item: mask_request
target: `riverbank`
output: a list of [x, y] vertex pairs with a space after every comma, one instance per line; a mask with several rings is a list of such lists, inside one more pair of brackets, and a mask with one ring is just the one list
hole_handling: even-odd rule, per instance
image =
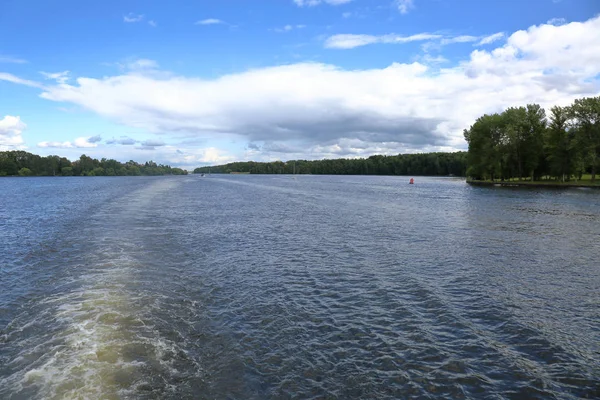
[[560, 182], [558, 181], [503, 181], [479, 180], [471, 180], [467, 179], [467, 183], [471, 185], [478, 186], [514, 187], [527, 187], [550, 188], [567, 188], [571, 187], [580, 188], [589, 188], [600, 189], [600, 181], [583, 180], [577, 181]]

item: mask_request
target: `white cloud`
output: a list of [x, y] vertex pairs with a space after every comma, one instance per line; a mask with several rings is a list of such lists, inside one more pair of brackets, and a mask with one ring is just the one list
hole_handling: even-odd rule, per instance
[[414, 4], [414, 0], [395, 0], [394, 3], [398, 10], [401, 14], [406, 14], [410, 11], [409, 10], [415, 7]]
[[75, 147], [80, 148], [90, 148], [97, 147], [98, 145], [96, 138], [97, 137], [79, 137], [75, 139], [73, 143]]
[[147, 59], [128, 58], [124, 60], [117, 62], [110, 63], [106, 62], [101, 65], [112, 67], [116, 67], [120, 70], [125, 72], [134, 73], [153, 73], [158, 72], [159, 64], [155, 60]]
[[5, 56], [0, 55], [0, 63], [7, 63], [24, 64], [28, 61], [20, 58]]
[[567, 23], [566, 19], [564, 18], [553, 18], [549, 20], [548, 19], [547, 24], [559, 26]]
[[225, 22], [219, 19], [211, 18], [207, 18], [209, 19], [200, 20], [195, 23], [197, 25], [208, 25], [225, 24]]
[[0, 121], [0, 151], [19, 149], [24, 143], [22, 136], [22, 132], [26, 129], [26, 124], [22, 122], [19, 116], [15, 116], [5, 115]]
[[466, 35], [462, 35], [460, 36], [445, 38], [443, 38], [440, 42], [441, 45], [444, 45], [456, 43], [464, 43], [473, 42], [479, 40], [479, 37], [475, 36]]
[[209, 165], [220, 164], [235, 161], [236, 157], [224, 150], [210, 146], [197, 148], [182, 147], [175, 145], [167, 145], [156, 147], [130, 146], [107, 146], [95, 148], [87, 148], [84, 150], [77, 148], [69, 142], [41, 142], [42, 146], [38, 150], [38, 154], [56, 154], [58, 151], [50, 149], [61, 149], [59, 155], [74, 160], [78, 159], [83, 152], [88, 156], [99, 159], [104, 157], [111, 158], [124, 162], [132, 160], [142, 163], [151, 159], [160, 164], [166, 164], [191, 170], [202, 165]]
[[490, 44], [496, 41], [503, 39], [505, 35], [504, 34], [503, 32], [499, 32], [497, 33], [482, 37], [478, 43], [477, 44], [478, 46]]
[[42, 72], [44, 71], [40, 72], [46, 79], [55, 80], [57, 83], [62, 84], [66, 84], [69, 79], [69, 71], [66, 71], [54, 73], [52, 73]]
[[380, 36], [360, 34], [339, 34], [331, 36], [325, 40], [324, 44], [326, 48], [341, 49], [350, 49], [362, 46], [379, 43], [392, 44], [401, 44], [416, 41], [423, 41], [441, 38], [441, 35], [425, 33], [415, 34], [416, 35], [405, 36], [393, 34], [380, 35]]
[[[574, 22], [560, 26], [546, 24], [513, 33], [503, 44], [491, 49], [477, 49], [457, 65], [431, 69], [423, 63], [393, 64], [387, 67], [362, 70], [346, 70], [328, 64], [304, 63], [256, 69], [212, 79], [203, 79], [172, 75], [160, 77], [130, 73], [100, 78], [79, 77], [74, 84], [46, 86], [40, 96], [48, 100], [74, 104], [115, 122], [153, 132], [167, 138], [187, 137], [191, 140], [234, 140], [252, 143], [264, 143], [261, 149], [272, 157], [300, 153], [313, 158], [332, 153], [340, 156], [384, 152], [466, 148], [462, 133], [479, 115], [502, 110], [509, 106], [538, 103], [545, 107], [568, 104], [578, 97], [600, 95], [600, 16], [584, 22]], [[173, 157], [180, 154], [166, 146], [156, 147], [156, 151], [170, 151]]]
[[149, 20], [148, 23], [151, 27], [157, 27], [157, 23], [153, 20]]
[[289, 25], [286, 25], [281, 28], [277, 28], [273, 29], [273, 31], [281, 33], [292, 31], [294, 29], [302, 29], [306, 28], [306, 25], [301, 24], [293, 25], [287, 24]]
[[102, 139], [98, 136], [94, 136], [92, 137], [80, 137], [76, 138], [73, 142], [69, 141], [60, 142], [58, 141], [44, 141], [37, 143], [37, 146], [41, 148], [61, 148], [65, 149], [72, 148], [94, 148], [98, 146], [98, 142]]
[[[152, 158], [160, 162], [164, 162], [170, 165], [192, 170], [197, 167], [203, 165], [207, 165], [222, 164], [235, 161], [236, 157], [224, 150], [213, 147], [212, 146], [192, 149], [188, 148], [182, 148], [172, 145], [166, 145], [154, 149], [134, 148], [137, 151], [141, 153], [152, 151]], [[142, 154], [136, 158], [147, 158], [147, 155]]]
[[71, 142], [67, 141], [63, 142], [51, 141], [44, 141], [37, 143], [37, 146], [41, 148], [72, 148], [74, 147]]
[[130, 61], [123, 65], [127, 69], [134, 71], [145, 70], [157, 69], [158, 68], [158, 64], [156, 61], [148, 59], [135, 59], [137, 60]]
[[6, 81], [17, 84], [40, 88], [43, 88], [43, 85], [37, 82], [24, 79], [22, 79], [14, 75], [7, 73], [0, 72], [0, 81]]
[[123, 136], [118, 139], [114, 138], [106, 141], [106, 144], [112, 144], [129, 145], [133, 145], [137, 143], [138, 142], [134, 139], [130, 138], [126, 136]]
[[344, 12], [343, 14], [342, 12], [342, 17], [345, 18], [349, 18], [353, 15], [352, 14], [351, 12]]
[[299, 6], [299, 7], [310, 6], [315, 6], [323, 3], [335, 6], [345, 4], [350, 2], [353, 0], [293, 0], [295, 4]]
[[212, 147], [211, 147], [201, 149], [199, 153], [196, 157], [200, 162], [205, 163], [225, 163], [230, 162], [236, 160], [232, 155], [228, 154], [222, 150]]
[[429, 55], [431, 54], [426, 54], [421, 57], [422, 61], [427, 64], [437, 64], [446, 63], [450, 61], [444, 57], [440, 55], [434, 56]]
[[123, 16], [123, 21], [127, 23], [133, 23], [140, 22], [144, 19], [144, 15], [142, 14], [138, 14], [130, 13], [127, 15]]

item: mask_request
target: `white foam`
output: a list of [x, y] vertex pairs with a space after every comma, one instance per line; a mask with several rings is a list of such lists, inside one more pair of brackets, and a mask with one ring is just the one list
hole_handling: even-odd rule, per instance
[[[119, 398], [124, 394], [133, 392], [138, 385], [142, 384], [140, 370], [147, 366], [144, 359], [154, 357], [171, 372], [176, 372], [169, 361], [177, 351], [176, 345], [161, 339], [150, 323], [137, 317], [139, 310], [132, 309], [133, 303], [128, 291], [136, 261], [131, 255], [139, 251], [139, 247], [125, 237], [104, 237], [96, 251], [83, 259], [85, 272], [77, 274], [77, 269], [67, 283], [76, 285], [81, 288], [77, 291], [50, 296], [35, 303], [41, 310], [36, 316], [24, 316], [28, 321], [17, 320], [12, 335], [20, 342], [12, 344], [22, 349], [11, 362], [17, 372], [0, 380], [0, 387], [9, 388], [12, 393], [35, 392], [42, 398], [76, 399]], [[115, 218], [121, 222], [127, 218], [138, 218], [156, 196], [180, 183], [174, 180], [162, 180], [123, 198], [117, 204], [109, 203], [91, 217], [106, 222], [106, 218]], [[126, 355], [126, 350], [137, 346], [144, 351], [139, 360]], [[34, 332], [27, 337], [19, 337], [18, 333], [28, 329]], [[87, 234], [95, 238], [93, 221], [85, 228], [92, 230]], [[49, 327], [47, 332], [35, 331], [37, 325]]]

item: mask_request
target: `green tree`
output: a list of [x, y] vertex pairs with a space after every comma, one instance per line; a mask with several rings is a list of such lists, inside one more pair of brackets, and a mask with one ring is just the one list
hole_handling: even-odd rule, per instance
[[577, 132], [577, 140], [579, 148], [586, 163], [590, 166], [592, 177], [592, 181], [595, 181], [600, 151], [600, 97], [595, 97], [591, 98], [584, 98], [575, 100], [574, 104], [570, 107], [570, 114], [573, 119], [573, 125]]
[[532, 181], [541, 176], [542, 174], [542, 170], [538, 168], [544, 163], [544, 136], [547, 124], [545, 111], [539, 104], [530, 104], [526, 106], [526, 118], [527, 140], [526, 144], [527, 148], [525, 163], [526, 168], [530, 176]]
[[73, 168], [71, 167], [63, 167], [62, 169], [61, 167], [61, 172], [62, 176], [73, 176]]
[[33, 172], [28, 168], [24, 167], [19, 170], [18, 173], [21, 176], [32, 176], [33, 174]]
[[[527, 111], [525, 107], [510, 107], [502, 114], [505, 124], [505, 133], [507, 137], [508, 155], [508, 162], [513, 163], [516, 167], [516, 174], [520, 180], [524, 175], [528, 153], [528, 145], [530, 141], [529, 130], [527, 124]], [[513, 172], [511, 176], [515, 175]]]
[[549, 164], [549, 171], [553, 176], [558, 177], [564, 182], [573, 172], [576, 154], [576, 150], [574, 140], [574, 134], [573, 130], [568, 131], [569, 109], [565, 107], [555, 106], [550, 109], [550, 119], [544, 142]]
[[0, 157], [0, 175], [9, 175], [9, 176], [18, 174], [18, 167], [15, 161], [10, 158], [6, 157]]
[[503, 178], [504, 153], [506, 144], [506, 137], [503, 129], [504, 121], [504, 116], [497, 114], [485, 115], [477, 119], [475, 123], [467, 130], [463, 132], [465, 139], [469, 145], [468, 158], [469, 169], [467, 171], [468, 175], [481, 179], [494, 179], [498, 177]]

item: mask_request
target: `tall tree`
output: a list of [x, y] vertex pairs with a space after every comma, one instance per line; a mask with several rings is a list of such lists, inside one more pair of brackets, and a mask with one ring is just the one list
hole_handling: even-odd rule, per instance
[[596, 181], [595, 180], [600, 152], [600, 97], [593, 97], [589, 98], [576, 99], [570, 109], [570, 113], [573, 120], [573, 125], [577, 130], [577, 140], [584, 158], [591, 168], [592, 181]]
[[568, 131], [569, 109], [566, 107], [555, 106], [551, 108], [550, 119], [544, 142], [550, 169], [549, 171], [553, 176], [560, 177], [563, 182], [572, 174], [575, 160], [575, 151], [574, 134], [573, 130]]
[[542, 176], [542, 171], [537, 168], [544, 164], [544, 150], [543, 146], [544, 142], [544, 135], [547, 123], [545, 110], [539, 104], [528, 104], [526, 108], [526, 120], [527, 138], [526, 140], [527, 152], [525, 161], [527, 170], [529, 172], [532, 181], [541, 176]]
[[517, 176], [522, 180], [526, 166], [526, 162], [528, 150], [529, 135], [527, 124], [527, 110], [523, 107], [509, 107], [502, 115], [505, 125], [505, 134], [507, 135], [507, 139], [509, 162], [515, 163], [517, 170]]
[[469, 166], [468, 175], [474, 176], [486, 179], [489, 178], [493, 180], [497, 177], [502, 177], [504, 149], [506, 141], [503, 129], [503, 118], [500, 114], [487, 115], [487, 114], [477, 119], [469, 129], [464, 131], [464, 136], [469, 145], [468, 160]]

